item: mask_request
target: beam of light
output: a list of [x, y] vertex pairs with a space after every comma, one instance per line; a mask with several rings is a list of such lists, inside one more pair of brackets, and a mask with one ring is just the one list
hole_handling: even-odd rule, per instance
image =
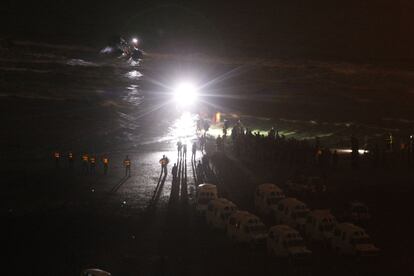
[[173, 95], [175, 102], [180, 106], [189, 106], [195, 103], [197, 99], [198, 95], [198, 89], [194, 84], [187, 82], [183, 82], [181, 83], [180, 83], [174, 88]]
[[200, 90], [201, 89], [205, 88], [211, 85], [213, 85], [231, 78], [241, 74], [242, 73], [246, 72], [248, 70], [245, 70], [247, 66], [243, 65], [238, 67], [237, 67], [221, 75], [220, 75], [213, 79], [200, 86]]

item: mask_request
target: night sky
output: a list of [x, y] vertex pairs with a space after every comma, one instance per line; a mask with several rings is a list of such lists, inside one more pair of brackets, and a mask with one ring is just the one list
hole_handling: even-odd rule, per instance
[[147, 48], [160, 48], [168, 51], [205, 52], [223, 55], [236, 55], [290, 57], [352, 59], [396, 59], [414, 57], [414, 38], [413, 34], [414, 20], [414, 2], [407, 0], [366, 0], [338, 1], [327, 0], [277, 1], [136, 1], [129, 0], [111, 1], [69, 1], [65, 0], [49, 1], [9, 1], [1, 5], [1, 36], [16, 39], [26, 37], [30, 39], [100, 45], [110, 36], [116, 34], [137, 34], [143, 37]]

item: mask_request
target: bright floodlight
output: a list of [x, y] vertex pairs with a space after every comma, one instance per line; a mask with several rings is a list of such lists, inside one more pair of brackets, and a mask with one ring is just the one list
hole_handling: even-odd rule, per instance
[[174, 99], [178, 105], [183, 106], [187, 106], [191, 105], [196, 101], [197, 97], [197, 87], [190, 83], [179, 83], [174, 90]]
[[132, 43], [137, 44], [138, 43], [138, 39], [137, 38], [133, 38], [132, 41]]

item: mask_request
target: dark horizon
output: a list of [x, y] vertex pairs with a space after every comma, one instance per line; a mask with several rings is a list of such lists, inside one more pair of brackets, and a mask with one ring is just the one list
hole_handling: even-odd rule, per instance
[[137, 34], [142, 36], [146, 48], [191, 53], [195, 52], [228, 55], [268, 56], [284, 58], [331, 58], [344, 60], [389, 59], [414, 59], [414, 38], [411, 34], [414, 24], [414, 18], [409, 16], [414, 9], [414, 3], [405, 0], [395, 1], [349, 1], [341, 3], [321, 0], [315, 1], [261, 1], [257, 2], [235, 1], [227, 1], [223, 3], [219, 1], [178, 1], [173, 3], [166, 1], [122, 1], [110, 2], [94, 1], [66, 1], [62, 0], [28, 3], [8, 1], [1, 9], [2, 37], [17, 40], [31, 39], [50, 42], [78, 43], [96, 46], [102, 45], [113, 34]]

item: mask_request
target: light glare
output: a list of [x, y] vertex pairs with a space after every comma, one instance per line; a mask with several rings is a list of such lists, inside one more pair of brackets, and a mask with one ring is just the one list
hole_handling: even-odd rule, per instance
[[187, 106], [191, 105], [196, 101], [197, 97], [197, 89], [193, 84], [189, 83], [179, 83], [174, 90], [174, 99], [178, 105], [183, 106]]

